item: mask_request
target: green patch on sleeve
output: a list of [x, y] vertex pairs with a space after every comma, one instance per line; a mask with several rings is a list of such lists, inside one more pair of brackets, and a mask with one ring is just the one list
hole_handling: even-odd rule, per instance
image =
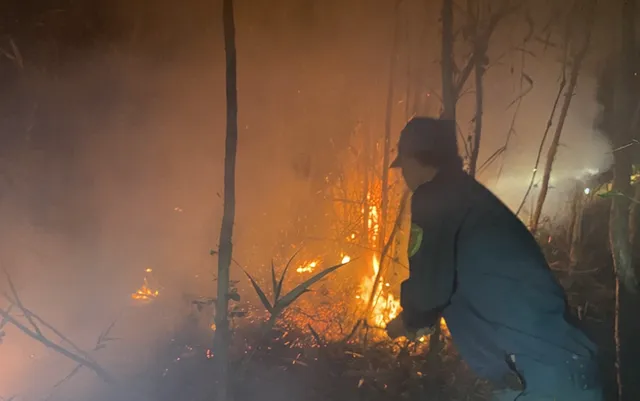
[[413, 257], [419, 250], [422, 244], [423, 238], [423, 229], [416, 224], [412, 224], [411, 227], [409, 243], [409, 258]]

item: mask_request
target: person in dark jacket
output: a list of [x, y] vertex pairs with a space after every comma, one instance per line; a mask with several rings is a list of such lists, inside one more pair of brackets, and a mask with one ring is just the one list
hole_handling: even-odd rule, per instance
[[[415, 337], [416, 333], [439, 324], [441, 316], [445, 319], [455, 346], [463, 360], [481, 377], [493, 382], [498, 389], [493, 396], [495, 401], [603, 401], [603, 396], [595, 357], [597, 349], [582, 331], [572, 324], [564, 290], [555, 279], [537, 242], [520, 219], [491, 192], [464, 171], [462, 161], [458, 154], [455, 121], [416, 117], [402, 130], [398, 145], [398, 156], [390, 167], [401, 169], [403, 177], [413, 194], [411, 202], [411, 238], [409, 248], [410, 275], [401, 285], [401, 315], [386, 327], [390, 337]], [[520, 387], [502, 387], [506, 377], [519, 377]]]

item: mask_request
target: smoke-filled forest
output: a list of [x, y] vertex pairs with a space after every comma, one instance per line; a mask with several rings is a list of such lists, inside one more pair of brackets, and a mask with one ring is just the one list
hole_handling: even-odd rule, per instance
[[12, 0], [0, 9], [0, 401], [183, 401], [414, 400], [452, 401], [491, 400], [495, 385], [477, 376], [461, 357], [444, 318], [429, 336], [393, 339], [387, 335], [386, 326], [401, 314], [400, 284], [409, 276], [410, 193], [398, 171], [389, 169], [402, 128], [415, 115], [456, 121], [458, 149], [466, 171], [497, 195], [535, 236], [581, 328], [598, 347], [597, 359], [606, 401], [640, 400], [639, 286], [640, 262], [640, 67], [636, 0], [347, 0], [222, 0], [218, 1]]

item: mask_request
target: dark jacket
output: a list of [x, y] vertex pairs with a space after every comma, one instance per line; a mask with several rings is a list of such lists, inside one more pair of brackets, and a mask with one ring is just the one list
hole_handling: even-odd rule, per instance
[[497, 380], [509, 371], [505, 358], [510, 354], [526, 356], [553, 364], [562, 363], [576, 355], [590, 357], [596, 350], [595, 346], [584, 334], [565, 319], [567, 307], [564, 291], [551, 272], [539, 246], [525, 225], [489, 190], [462, 171], [440, 172], [434, 180], [419, 187], [413, 194], [411, 211], [413, 224], [421, 228], [423, 233], [420, 247], [410, 259], [410, 277], [402, 284], [401, 299], [403, 318], [408, 326], [418, 328], [436, 324], [440, 317], [444, 317], [460, 355], [475, 372], [486, 379]]

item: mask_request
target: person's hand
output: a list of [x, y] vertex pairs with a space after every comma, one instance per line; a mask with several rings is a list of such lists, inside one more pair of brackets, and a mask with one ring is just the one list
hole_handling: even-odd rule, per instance
[[408, 331], [405, 326], [401, 313], [400, 315], [388, 322], [386, 326], [386, 331], [388, 336], [392, 339], [396, 339], [407, 335]]
[[425, 336], [429, 336], [435, 332], [436, 328], [435, 326], [430, 326], [432, 327], [427, 327], [419, 329], [414, 335], [414, 338], [411, 338], [407, 337], [412, 341], [414, 341], [419, 339]]
[[387, 335], [392, 339], [396, 339], [402, 337], [406, 337], [410, 341], [415, 341], [421, 337], [431, 335], [435, 330], [435, 326], [430, 327], [422, 328], [418, 330], [411, 330], [406, 327], [402, 318], [401, 314], [389, 322], [386, 327]]

